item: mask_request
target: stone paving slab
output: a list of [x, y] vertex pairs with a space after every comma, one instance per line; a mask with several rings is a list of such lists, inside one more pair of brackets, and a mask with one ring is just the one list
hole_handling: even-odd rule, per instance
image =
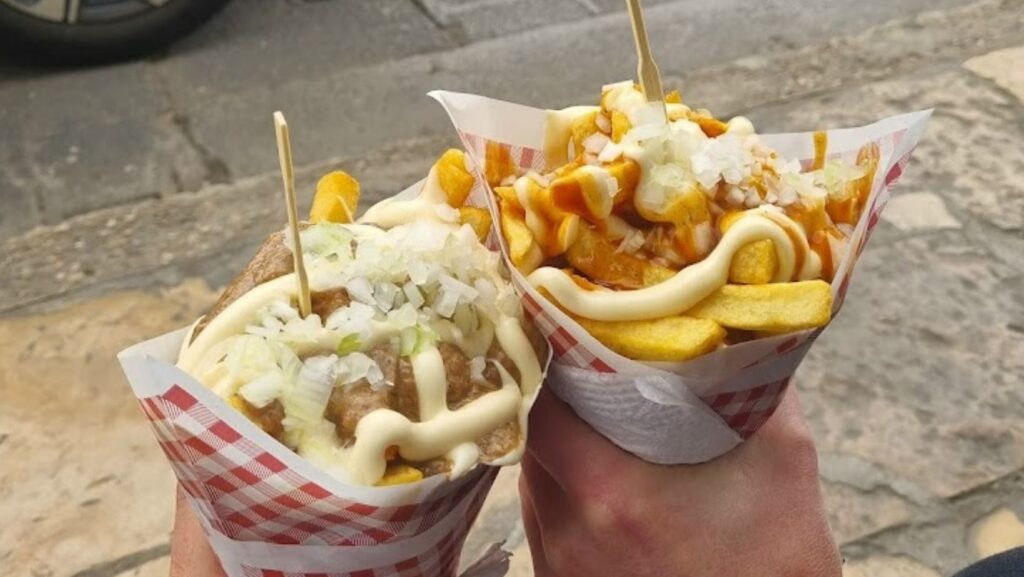
[[[212, 303], [215, 294], [202, 283], [193, 281], [163, 293], [118, 293], [51, 315], [14, 319], [0, 323], [0, 381], [5, 385], [0, 409], [0, 517], [0, 565], [5, 575], [22, 575], [68, 577], [91, 567], [124, 567], [124, 573], [139, 568], [138, 576], [166, 574], [166, 555], [174, 495], [174, 479], [113, 357], [126, 346], [183, 325]], [[96, 572], [95, 577], [113, 577], [123, 572]]]

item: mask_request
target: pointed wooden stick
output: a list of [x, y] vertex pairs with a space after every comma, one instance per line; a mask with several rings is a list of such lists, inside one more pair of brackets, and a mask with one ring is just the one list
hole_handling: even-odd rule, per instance
[[639, 0], [626, 0], [632, 26], [635, 41], [638, 60], [638, 77], [646, 99], [650, 102], [664, 102], [664, 94], [659, 70], [653, 58], [648, 39], [641, 6]]
[[288, 215], [289, 233], [294, 247], [293, 256], [295, 269], [299, 292], [299, 307], [301, 316], [305, 319], [311, 312], [311, 300], [308, 279], [304, 265], [301, 241], [299, 232], [294, 180], [294, 172], [288, 126], [284, 116], [281, 112], [274, 112], [274, 121], [285, 196], [285, 201]]

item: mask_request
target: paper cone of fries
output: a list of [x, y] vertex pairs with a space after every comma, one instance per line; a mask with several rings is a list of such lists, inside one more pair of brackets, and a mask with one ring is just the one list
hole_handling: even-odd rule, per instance
[[[301, 448], [304, 441], [285, 441], [290, 419], [301, 419], [298, 411], [290, 412], [288, 403], [309, 402], [308, 389], [294, 401], [283, 395], [273, 402], [283, 402], [285, 415], [273, 437], [263, 422], [235, 405], [247, 394], [243, 388], [257, 381], [254, 391], [269, 385], [266, 379], [249, 380], [233, 394], [211, 384], [209, 377], [196, 378], [180, 369], [191, 350], [202, 356], [214, 355], [217, 365], [230, 362], [233, 349], [211, 347], [207, 354], [200, 345], [204, 335], [224, 335], [226, 323], [235, 325], [236, 342], [256, 337], [270, 343], [291, 326], [261, 313], [246, 318], [256, 318], [257, 325], [236, 322], [240, 310], [248, 310], [244, 300], [260, 291], [276, 287], [294, 275], [287, 275], [272, 281], [261, 281], [216, 315], [194, 339], [195, 325], [134, 346], [119, 354], [123, 370], [157, 438], [227, 574], [233, 577], [332, 576], [373, 577], [455, 576], [463, 544], [501, 465], [517, 461], [526, 438], [526, 415], [539, 390], [550, 357], [523, 360], [522, 350], [512, 348], [512, 360], [495, 360], [493, 347], [504, 347], [510, 334], [525, 341], [526, 327], [510, 321], [521, 316], [515, 291], [506, 283], [496, 288], [476, 277], [480, 290], [489, 288], [506, 298], [490, 310], [502, 319], [486, 353], [480, 353], [480, 373], [463, 379], [479, 391], [456, 407], [435, 406], [433, 415], [421, 413], [414, 419], [387, 407], [352, 408], [364, 412], [358, 417], [359, 427], [376, 417], [383, 417], [400, 428], [357, 429], [355, 436], [344, 440], [326, 420], [333, 409], [320, 404], [318, 421], [334, 445], [325, 452], [321, 437], [316, 454], [324, 466], [313, 465], [311, 450], [303, 458], [284, 443]], [[454, 331], [459, 337], [447, 337], [432, 333], [429, 342], [424, 340], [427, 325], [401, 325], [412, 330], [414, 346], [407, 353], [403, 334], [400, 358], [398, 335], [377, 340], [375, 347], [394, 347], [391, 369], [380, 365], [375, 383], [364, 365], [360, 376], [346, 381], [332, 375], [326, 382], [337, 390], [350, 386], [362, 389], [363, 402], [389, 387], [398, 388], [398, 380], [408, 384], [411, 377], [396, 375], [395, 363], [405, 366], [434, 355], [437, 361], [425, 374], [434, 378], [419, 389], [420, 365], [412, 367], [415, 400], [428, 392], [439, 394], [442, 404], [456, 378], [445, 370], [455, 354], [447, 339], [470, 338], [473, 334]], [[415, 242], [429, 245], [431, 228], [380, 228], [356, 224], [350, 229], [332, 223], [329, 235], [313, 223], [303, 233], [303, 246], [329, 242], [351, 229], [353, 237], [343, 237], [329, 253], [337, 257], [336, 249], [355, 250], [385, 247], [391, 233], [416, 235]], [[452, 294], [436, 287], [438, 282], [453, 284], [475, 260], [467, 256], [462, 263], [436, 273], [438, 279], [417, 281], [419, 302], [414, 305], [392, 294], [395, 309], [437, 306], [442, 301], [483, 316], [481, 301], [450, 301]], [[374, 253], [371, 258], [352, 256], [317, 267], [317, 256], [305, 252], [313, 291], [323, 274], [351, 271], [351, 283], [376, 278], [362, 270], [402, 254]], [[337, 342], [328, 340], [325, 353], [308, 352], [289, 356], [297, 379], [286, 392], [299, 390], [312, 360], [329, 358], [334, 364], [358, 356], [366, 363], [358, 345], [346, 337]], [[472, 257], [485, 259], [479, 273], [496, 282], [501, 259], [479, 245], [478, 233], [459, 226], [448, 228], [441, 240], [445, 250], [456, 250], [455, 239], [470, 243]], [[491, 426], [480, 416], [503, 405], [501, 427], [512, 426], [518, 433], [509, 452], [490, 457], [480, 443], [499, 428], [479, 436], [480, 426]], [[404, 436], [368, 457], [382, 468], [366, 476], [368, 470], [351, 464], [364, 462], [344, 459], [356, 454], [360, 443], [382, 442], [380, 434], [361, 434], [367, 430], [386, 434], [399, 429]], [[331, 323], [353, 322], [349, 315], [362, 297], [347, 287], [352, 298], [335, 311], [342, 317], [328, 316], [316, 323], [306, 346], [324, 341]], [[448, 468], [429, 472], [414, 471], [420, 480], [399, 479], [388, 486], [381, 485], [395, 463], [407, 473], [420, 461], [435, 463], [448, 459]], [[503, 575], [506, 558], [491, 553], [487, 563], [474, 567], [465, 574]], [[297, 330], [317, 318], [314, 292], [314, 314], [301, 318], [288, 305], [295, 295], [269, 306], [283, 308]], [[417, 199], [428, 178], [389, 201], [398, 203]], [[369, 314], [366, 325], [376, 330], [400, 317]], [[447, 322], [438, 311], [420, 309], [415, 322]], [[430, 445], [454, 430], [454, 445], [428, 454]], [[237, 351], [261, 363], [268, 359], [248, 344]], [[502, 385], [495, 390], [487, 380], [491, 370], [501, 374]], [[412, 445], [416, 431], [429, 431], [430, 438], [422, 445]], [[224, 294], [243, 284], [252, 268], [247, 268]], [[407, 251], [434, 255], [443, 249], [416, 247]], [[287, 264], [292, 257], [288, 249], [276, 247], [277, 255]], [[403, 266], [392, 265], [385, 274], [409, 274]], [[250, 266], [268, 258], [263, 252], [276, 238], [272, 238]], [[464, 428], [453, 426], [475, 414], [476, 420]], [[196, 375], [214, 374], [199, 369], [189, 370]], [[448, 208], [437, 212], [443, 217], [453, 211]], [[345, 472], [360, 480], [348, 482]], [[435, 220], [422, 226], [441, 226]], [[513, 362], [518, 369], [503, 368]], [[388, 471], [382, 474], [386, 458]]]
[[[550, 340], [555, 354], [548, 385], [583, 419], [623, 449], [649, 461], [664, 464], [693, 464], [716, 458], [749, 438], [771, 416], [804, 356], [824, 327], [749, 340], [716, 349], [686, 362], [639, 362], [613, 352], [542, 294], [513, 265], [505, 239], [501, 246], [534, 322]], [[924, 129], [930, 111], [892, 117], [864, 127], [827, 132], [828, 160], [856, 162], [862, 150], [877, 151], [877, 167], [863, 189], [867, 193], [860, 218], [848, 225], [847, 248], [834, 267], [831, 283], [832, 316], [841, 308], [856, 261], [879, 219], [892, 187], [900, 177]], [[566, 161], [548, 167], [550, 148], [547, 111], [473, 95], [438, 91], [430, 94], [445, 107], [467, 151], [475, 161], [482, 179], [504, 168], [495, 166], [494, 158], [513, 165], [513, 173], [549, 174]], [[787, 159], [797, 159], [805, 169], [816, 159], [815, 134], [760, 135], [761, 141]], [[592, 151], [586, 140], [578, 153], [596, 155], [609, 138], [603, 137]], [[496, 223], [503, 220], [495, 192], [489, 202]], [[600, 127], [609, 136], [617, 127]], [[678, 108], [693, 116], [706, 113]]]

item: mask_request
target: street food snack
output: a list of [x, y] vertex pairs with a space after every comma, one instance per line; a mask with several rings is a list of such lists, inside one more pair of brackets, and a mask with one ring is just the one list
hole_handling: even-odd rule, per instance
[[488, 211], [464, 205], [475, 181], [460, 151], [450, 150], [435, 164], [417, 197], [386, 199], [353, 223], [360, 193], [358, 182], [340, 171], [321, 178], [308, 221], [301, 230], [302, 255], [309, 278], [312, 313], [304, 318], [299, 312], [291, 246], [283, 233], [273, 234], [186, 340], [177, 364], [266, 432], [320, 468], [351, 485], [383, 485], [412, 482], [437, 473], [457, 478], [480, 463], [499, 465], [515, 463], [523, 452], [528, 412], [541, 383], [548, 345], [524, 318], [518, 296], [503, 274], [501, 257], [481, 244], [491, 228]]
[[782, 157], [762, 142], [750, 121], [739, 116], [727, 122], [683, 104], [677, 92], [667, 96], [666, 103], [648, 103], [632, 81], [604, 87], [599, 106], [579, 106], [548, 112], [544, 155], [548, 169], [544, 173], [520, 170], [510, 160], [508, 150], [493, 142], [486, 143], [484, 172], [500, 211], [500, 224], [511, 261], [533, 286], [604, 345], [625, 357], [643, 361], [684, 361], [750, 338], [822, 327], [829, 322], [832, 311], [831, 284], [871, 191], [879, 160], [878, 144], [864, 146], [855, 164], [828, 159], [826, 134], [815, 134], [816, 159], [807, 166]]

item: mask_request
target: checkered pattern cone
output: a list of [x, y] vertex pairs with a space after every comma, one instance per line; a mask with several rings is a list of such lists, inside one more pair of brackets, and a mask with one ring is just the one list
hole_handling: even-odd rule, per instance
[[[526, 310], [551, 343], [555, 357], [549, 373], [548, 386], [582, 418], [623, 449], [649, 461], [666, 464], [698, 463], [718, 457], [753, 435], [774, 412], [800, 363], [822, 329], [751, 341], [722, 349], [685, 363], [641, 363], [622, 357], [604, 346], [532, 288], [522, 275], [515, 271], [512, 278], [524, 296]], [[854, 162], [861, 147], [875, 142], [880, 150], [880, 164], [867, 205], [850, 241], [850, 248], [833, 281], [833, 317], [843, 305], [854, 266], [889, 199], [889, 191], [902, 174], [930, 116], [930, 110], [893, 117], [859, 128], [828, 131], [829, 158]], [[482, 177], [487, 146], [504, 148], [520, 170], [548, 171], [543, 153], [546, 111], [474, 95], [438, 91], [430, 93], [445, 109]], [[807, 167], [814, 157], [813, 133], [762, 135], [763, 141], [787, 158], [800, 159]], [[493, 194], [481, 192], [476, 201], [488, 205], [495, 222], [500, 222], [500, 213]], [[503, 239], [495, 239], [512, 268]]]
[[331, 477], [284, 447], [227, 405], [199, 383], [173, 366], [185, 332], [181, 330], [129, 348], [119, 355], [120, 363], [159, 442], [198, 516], [229, 577], [376, 577], [455, 576], [463, 542], [497, 474], [497, 468], [480, 466], [454, 482], [435, 476], [413, 484], [379, 488], [348, 486]]

